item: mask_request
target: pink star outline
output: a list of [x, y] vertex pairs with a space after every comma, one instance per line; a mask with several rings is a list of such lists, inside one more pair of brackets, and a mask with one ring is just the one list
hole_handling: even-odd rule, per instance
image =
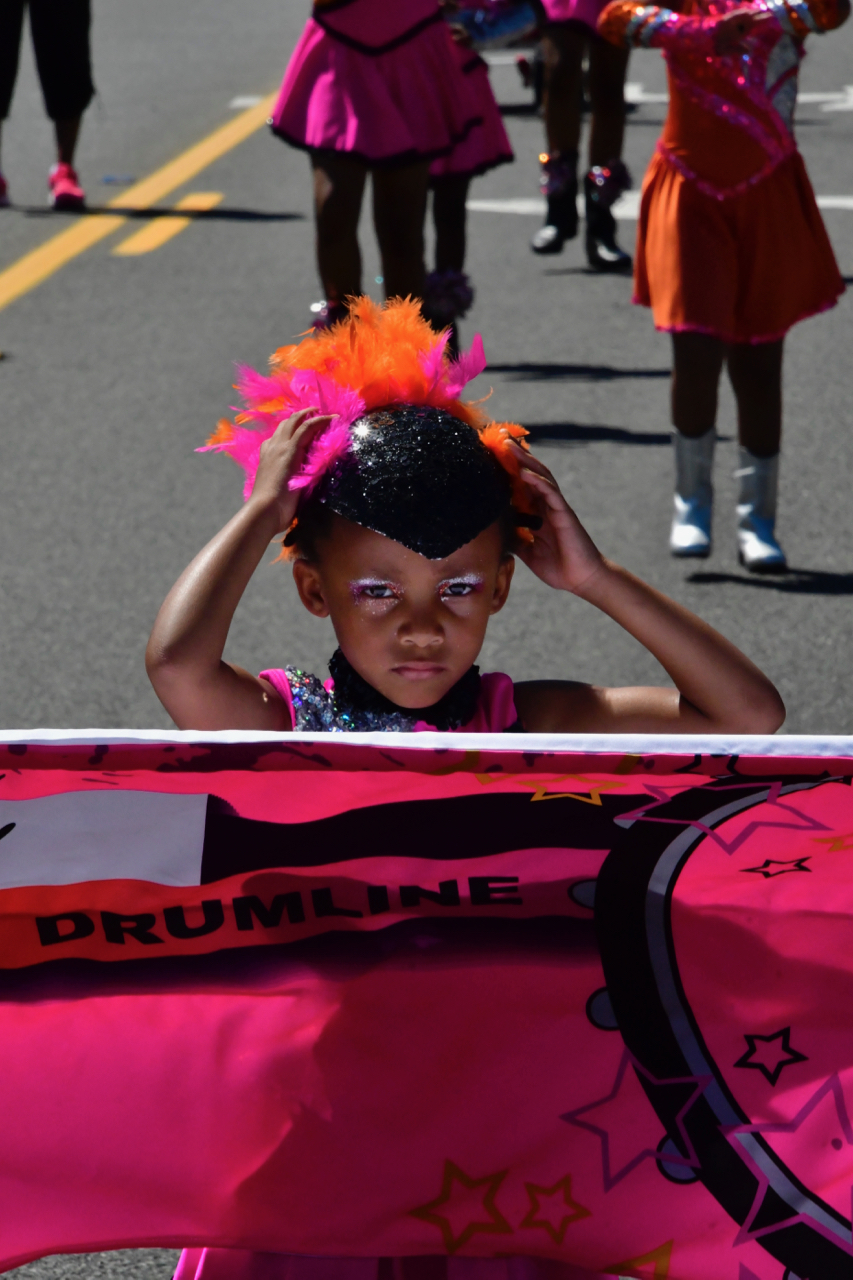
[[[645, 821], [668, 825], [691, 826], [700, 831], [713, 840], [731, 857], [758, 829], [787, 829], [809, 831], [827, 831], [829, 827], [779, 799], [781, 789], [785, 784], [782, 779], [769, 783], [768, 797], [762, 803], [792, 814], [801, 821], [795, 822], [773, 822], [764, 820], [752, 821], [733, 840], [728, 841], [716, 830], [697, 820], [688, 821], [682, 818], [664, 818], [651, 816], [650, 811], [668, 802], [671, 797], [661, 788], [646, 782], [647, 789], [658, 796], [652, 803], [641, 805], [635, 810], [621, 814], [615, 821], [619, 826], [631, 821]], [[715, 788], [714, 794], [735, 790], [743, 790], [757, 784], [740, 782], [724, 787]]]
[[614, 1100], [620, 1092], [628, 1066], [633, 1066], [636, 1072], [654, 1086], [679, 1085], [694, 1085], [693, 1091], [676, 1116], [676, 1124], [687, 1156], [666, 1154], [665, 1162], [698, 1169], [700, 1162], [685, 1127], [684, 1121], [687, 1113], [708, 1086], [712, 1079], [711, 1075], [679, 1077], [661, 1080], [649, 1073], [626, 1048], [620, 1061], [612, 1088], [606, 1096], [562, 1114], [559, 1119], [596, 1134], [601, 1144], [602, 1174], [604, 1188], [607, 1193], [648, 1157], [657, 1160], [662, 1157], [656, 1148], [642, 1148], [622, 1169], [611, 1171], [610, 1154], [610, 1136], [608, 1130], [589, 1121], [578, 1119], [584, 1114]]
[[833, 1073], [815, 1091], [790, 1121], [723, 1126], [721, 1131], [753, 1173], [758, 1183], [756, 1193], [748, 1214], [735, 1239], [735, 1246], [756, 1239], [770, 1232], [802, 1222], [853, 1256], [853, 1232], [850, 1241], [843, 1241], [808, 1214], [796, 1213], [789, 1218], [752, 1230], [752, 1224], [758, 1213], [769, 1184], [768, 1178], [749, 1154], [736, 1140], [738, 1134], [794, 1133], [828, 1094], [832, 1095], [840, 1127], [848, 1144], [853, 1146], [853, 1131], [838, 1073]]

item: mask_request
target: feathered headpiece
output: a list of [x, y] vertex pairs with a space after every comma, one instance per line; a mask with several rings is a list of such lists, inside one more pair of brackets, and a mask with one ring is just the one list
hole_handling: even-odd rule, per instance
[[[432, 510], [433, 535], [399, 536], [403, 521], [416, 519], [411, 503], [419, 469], [430, 471], [434, 479], [421, 504], [450, 501], [465, 502], [459, 484], [445, 484], [457, 469], [466, 474], [468, 505], [477, 506], [477, 495], [469, 490], [485, 466], [496, 475], [523, 526], [528, 497], [510, 441], [522, 442], [527, 432], [519, 424], [491, 422], [476, 404], [459, 399], [466, 384], [484, 370], [486, 362], [481, 338], [477, 334], [469, 351], [450, 361], [446, 353], [448, 333], [436, 333], [422, 316], [418, 302], [394, 298], [382, 307], [365, 296], [352, 302], [346, 320], [273, 353], [268, 376], [241, 365], [236, 388], [246, 404], [232, 422], [223, 418], [203, 449], [227, 452], [246, 472], [244, 497], [251, 495], [262, 443], [273, 434], [281, 421], [307, 406], [338, 416], [310, 446], [301, 469], [288, 484], [306, 497], [319, 487], [318, 496], [336, 510], [419, 551], [438, 559], [435, 547], [445, 545], [451, 529], [436, 543], [435, 526], [452, 524], [447, 512]], [[394, 465], [405, 480], [408, 515], [398, 507], [393, 533], [370, 518], [379, 494], [377, 464], [388, 478]], [[365, 489], [364, 463], [371, 467], [372, 497]], [[491, 514], [470, 536], [474, 536], [497, 517]], [[437, 489], [434, 477], [443, 469], [444, 483]], [[385, 484], [384, 507], [394, 498]], [[480, 473], [472, 462], [472, 448], [480, 461]], [[421, 413], [400, 413], [402, 405]], [[439, 553], [446, 556], [462, 542]], [[520, 537], [532, 536], [523, 528]]]

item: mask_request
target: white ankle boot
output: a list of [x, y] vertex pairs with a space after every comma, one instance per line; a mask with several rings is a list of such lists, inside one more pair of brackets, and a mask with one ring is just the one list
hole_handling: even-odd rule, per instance
[[672, 434], [675, 457], [675, 476], [674, 513], [669, 542], [671, 554], [678, 557], [708, 557], [711, 549], [712, 484], [712, 471], [716, 432], [712, 427], [703, 436], [692, 438], [684, 435], [676, 427]]
[[779, 452], [770, 458], [758, 458], [741, 445], [739, 449], [739, 466], [736, 476], [739, 480], [739, 495], [737, 507], [737, 540], [740, 563], [752, 572], [761, 573], [784, 572], [787, 567], [785, 554], [775, 536], [775, 526], [779, 460]]

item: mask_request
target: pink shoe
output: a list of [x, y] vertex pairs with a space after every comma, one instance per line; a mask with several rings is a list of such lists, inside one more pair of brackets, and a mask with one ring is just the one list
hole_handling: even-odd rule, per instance
[[64, 163], [57, 163], [50, 171], [48, 176], [49, 202], [53, 209], [60, 211], [81, 211], [85, 209], [85, 194], [79, 184], [77, 173], [71, 164]]
[[2, 173], [0, 173], [0, 208], [10, 207], [10, 201], [8, 193], [8, 185]]

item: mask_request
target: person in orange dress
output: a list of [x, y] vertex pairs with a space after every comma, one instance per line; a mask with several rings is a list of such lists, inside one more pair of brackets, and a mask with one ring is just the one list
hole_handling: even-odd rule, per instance
[[614, 43], [662, 48], [669, 68], [670, 105], [666, 123], [644, 180], [637, 241], [634, 302], [651, 307], [657, 329], [672, 333], [674, 357], [672, 392], [676, 481], [670, 548], [675, 556], [708, 556], [711, 548], [712, 473], [718, 386], [724, 362], [736, 397], [740, 451], [737, 540], [740, 562], [753, 572], [780, 572], [788, 566], [775, 532], [782, 407], [781, 377], [784, 336], [793, 324], [834, 305], [844, 287], [792, 129], [799, 65], [806, 35], [839, 27], [849, 15], [850, 0], [755, 0], [739, 7], [734, 0], [688, 0], [682, 12], [625, 0], [611, 0], [599, 19], [599, 33]]

